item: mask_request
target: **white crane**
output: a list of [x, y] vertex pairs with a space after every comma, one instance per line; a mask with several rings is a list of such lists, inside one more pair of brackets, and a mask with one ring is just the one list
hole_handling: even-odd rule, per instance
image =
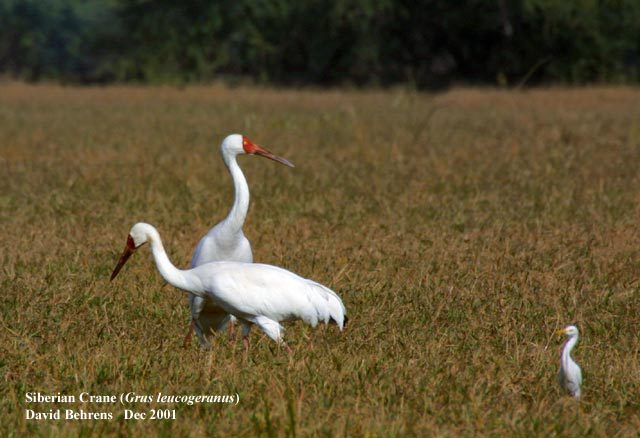
[[572, 350], [578, 341], [579, 336], [579, 332], [577, 327], [573, 325], [569, 325], [557, 333], [560, 335], [566, 335], [568, 339], [562, 350], [561, 357], [561, 363], [558, 378], [560, 385], [574, 397], [579, 400], [581, 395], [581, 391], [582, 377], [581, 370], [577, 363], [573, 360], [570, 354]]
[[[279, 157], [240, 134], [233, 134], [226, 137], [223, 141], [220, 148], [221, 154], [233, 180], [235, 195], [233, 206], [225, 219], [217, 224], [198, 242], [190, 264], [192, 268], [214, 261], [234, 261], [252, 263], [253, 259], [251, 246], [249, 241], [243, 233], [243, 227], [248, 210], [250, 197], [247, 182], [236, 160], [237, 156], [241, 154], [253, 154], [265, 157], [291, 167], [295, 166], [284, 158]], [[206, 346], [210, 345], [208, 338], [213, 331], [220, 331], [224, 329], [232, 317], [226, 312], [206, 297], [189, 294], [189, 302], [192, 322], [184, 343], [189, 344], [193, 330], [195, 330], [201, 345]]]
[[208, 263], [186, 270], [180, 270], [171, 263], [165, 251], [158, 231], [151, 225], [144, 223], [136, 223], [130, 230], [125, 248], [111, 276], [112, 281], [134, 251], [146, 242], [150, 242], [151, 249], [157, 268], [164, 279], [171, 285], [211, 302], [227, 314], [234, 315], [243, 325], [243, 341], [247, 350], [249, 346], [248, 336], [251, 324], [255, 324], [279, 344], [283, 344], [281, 321], [301, 320], [315, 327], [318, 322], [335, 323], [342, 330], [347, 321], [345, 305], [337, 294], [323, 285], [301, 277], [289, 271], [272, 265], [225, 261]]

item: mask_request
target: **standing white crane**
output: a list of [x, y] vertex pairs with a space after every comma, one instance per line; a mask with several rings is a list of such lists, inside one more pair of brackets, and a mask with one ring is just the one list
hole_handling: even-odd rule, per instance
[[248, 351], [249, 345], [248, 334], [253, 323], [279, 344], [283, 344], [281, 321], [301, 320], [315, 327], [318, 322], [335, 323], [342, 330], [347, 321], [345, 306], [339, 296], [330, 289], [318, 283], [301, 277], [287, 270], [271, 265], [227, 261], [206, 263], [187, 270], [180, 270], [171, 263], [163, 247], [159, 233], [153, 226], [145, 223], [136, 223], [130, 230], [125, 248], [111, 276], [112, 281], [134, 251], [146, 242], [150, 242], [151, 249], [157, 268], [164, 279], [173, 286], [186, 291], [213, 304], [228, 314], [234, 315], [243, 325], [243, 341]]
[[[190, 266], [194, 268], [203, 264], [216, 261], [234, 261], [252, 263], [253, 259], [251, 245], [243, 232], [243, 227], [248, 211], [250, 196], [247, 182], [236, 160], [237, 156], [241, 154], [249, 154], [262, 156], [291, 167], [295, 166], [284, 158], [279, 157], [240, 134], [233, 134], [228, 136], [223, 140], [220, 149], [223, 160], [229, 171], [233, 180], [235, 195], [233, 206], [225, 219], [217, 224], [199, 241], [194, 252]], [[205, 296], [189, 294], [189, 302], [192, 320], [184, 344], [188, 344], [191, 338], [191, 333], [195, 330], [201, 345], [206, 346], [210, 345], [208, 338], [213, 331], [222, 331], [233, 317]]]
[[568, 339], [562, 350], [561, 357], [561, 363], [558, 378], [560, 385], [579, 401], [581, 394], [582, 377], [581, 370], [577, 363], [571, 358], [571, 351], [578, 341], [579, 336], [579, 332], [577, 327], [573, 325], [569, 325], [557, 333], [560, 335], [566, 335]]

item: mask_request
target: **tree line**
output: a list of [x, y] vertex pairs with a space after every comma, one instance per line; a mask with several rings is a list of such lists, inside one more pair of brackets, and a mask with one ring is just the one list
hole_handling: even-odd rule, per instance
[[422, 89], [457, 83], [512, 85], [554, 83], [637, 83], [640, 79], [640, 0], [227, 0], [0, 0], [0, 75], [35, 81], [44, 79], [80, 83], [136, 82], [153, 83], [189, 83], [221, 79], [283, 85], [376, 85], [409, 84]]

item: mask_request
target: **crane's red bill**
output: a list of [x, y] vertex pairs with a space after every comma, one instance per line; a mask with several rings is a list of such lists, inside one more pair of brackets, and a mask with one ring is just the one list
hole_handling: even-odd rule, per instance
[[268, 150], [254, 143], [246, 137], [243, 137], [243, 148], [247, 154], [253, 154], [262, 156], [270, 159], [290, 167], [295, 167], [291, 162], [284, 158], [277, 156]]
[[121, 269], [129, 258], [134, 252], [136, 248], [132, 237], [129, 234], [125, 248], [114, 270], [111, 275], [110, 280], [111, 281], [116, 277]]
[[290, 167], [295, 167], [293, 164], [284, 158], [277, 156], [273, 154], [269, 151], [263, 148], [261, 148], [254, 153], [257, 155], [259, 155], [270, 159]]

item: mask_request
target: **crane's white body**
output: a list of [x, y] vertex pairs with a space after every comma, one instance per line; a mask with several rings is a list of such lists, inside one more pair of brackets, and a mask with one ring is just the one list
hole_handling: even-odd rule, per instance
[[[233, 181], [235, 196], [233, 206], [225, 219], [216, 225], [198, 242], [191, 261], [191, 267], [194, 268], [207, 263], [221, 261], [234, 261], [248, 263], [253, 263], [251, 244], [243, 232], [243, 227], [248, 211], [250, 196], [247, 182], [236, 160], [237, 155], [246, 153], [262, 155], [286, 165], [293, 166], [288, 161], [274, 155], [262, 148], [250, 142], [247, 138], [237, 134], [233, 134], [226, 137], [221, 144], [220, 151], [224, 162], [228, 169]], [[190, 308], [193, 325], [201, 345], [206, 346], [210, 345], [208, 338], [214, 331], [221, 331], [226, 327], [228, 322], [234, 318], [222, 309], [218, 304], [207, 297], [190, 294], [189, 299]]]
[[279, 322], [300, 319], [314, 327], [321, 321], [327, 323], [332, 319], [342, 328], [346, 311], [342, 302], [335, 292], [317, 283], [275, 266], [262, 264], [250, 264], [235, 262], [212, 262], [193, 269], [192, 274], [196, 276], [200, 282], [200, 287], [190, 292], [206, 298], [242, 321], [250, 322], [259, 326], [268, 336], [277, 341], [281, 340], [281, 327]]
[[165, 280], [175, 287], [188, 292], [219, 309], [227, 315], [231, 314], [238, 318], [244, 326], [244, 332], [247, 336], [251, 324], [255, 324], [272, 339], [278, 342], [282, 341], [282, 327], [279, 322], [299, 319], [313, 326], [320, 322], [335, 322], [342, 331], [346, 320], [346, 309], [340, 297], [330, 289], [318, 283], [301, 277], [289, 271], [271, 265], [225, 261], [206, 263], [188, 270], [180, 270], [171, 263], [164, 249], [158, 231], [152, 226], [145, 223], [138, 223], [131, 228], [127, 245], [119, 263], [112, 275], [113, 280], [134, 249], [149, 241], [157, 268]]
[[580, 368], [571, 356], [571, 351], [578, 342], [579, 334], [577, 327], [573, 326], [568, 326], [561, 331], [569, 338], [564, 346], [561, 355], [561, 363], [558, 378], [560, 385], [574, 397], [579, 400], [581, 396], [582, 373]]

